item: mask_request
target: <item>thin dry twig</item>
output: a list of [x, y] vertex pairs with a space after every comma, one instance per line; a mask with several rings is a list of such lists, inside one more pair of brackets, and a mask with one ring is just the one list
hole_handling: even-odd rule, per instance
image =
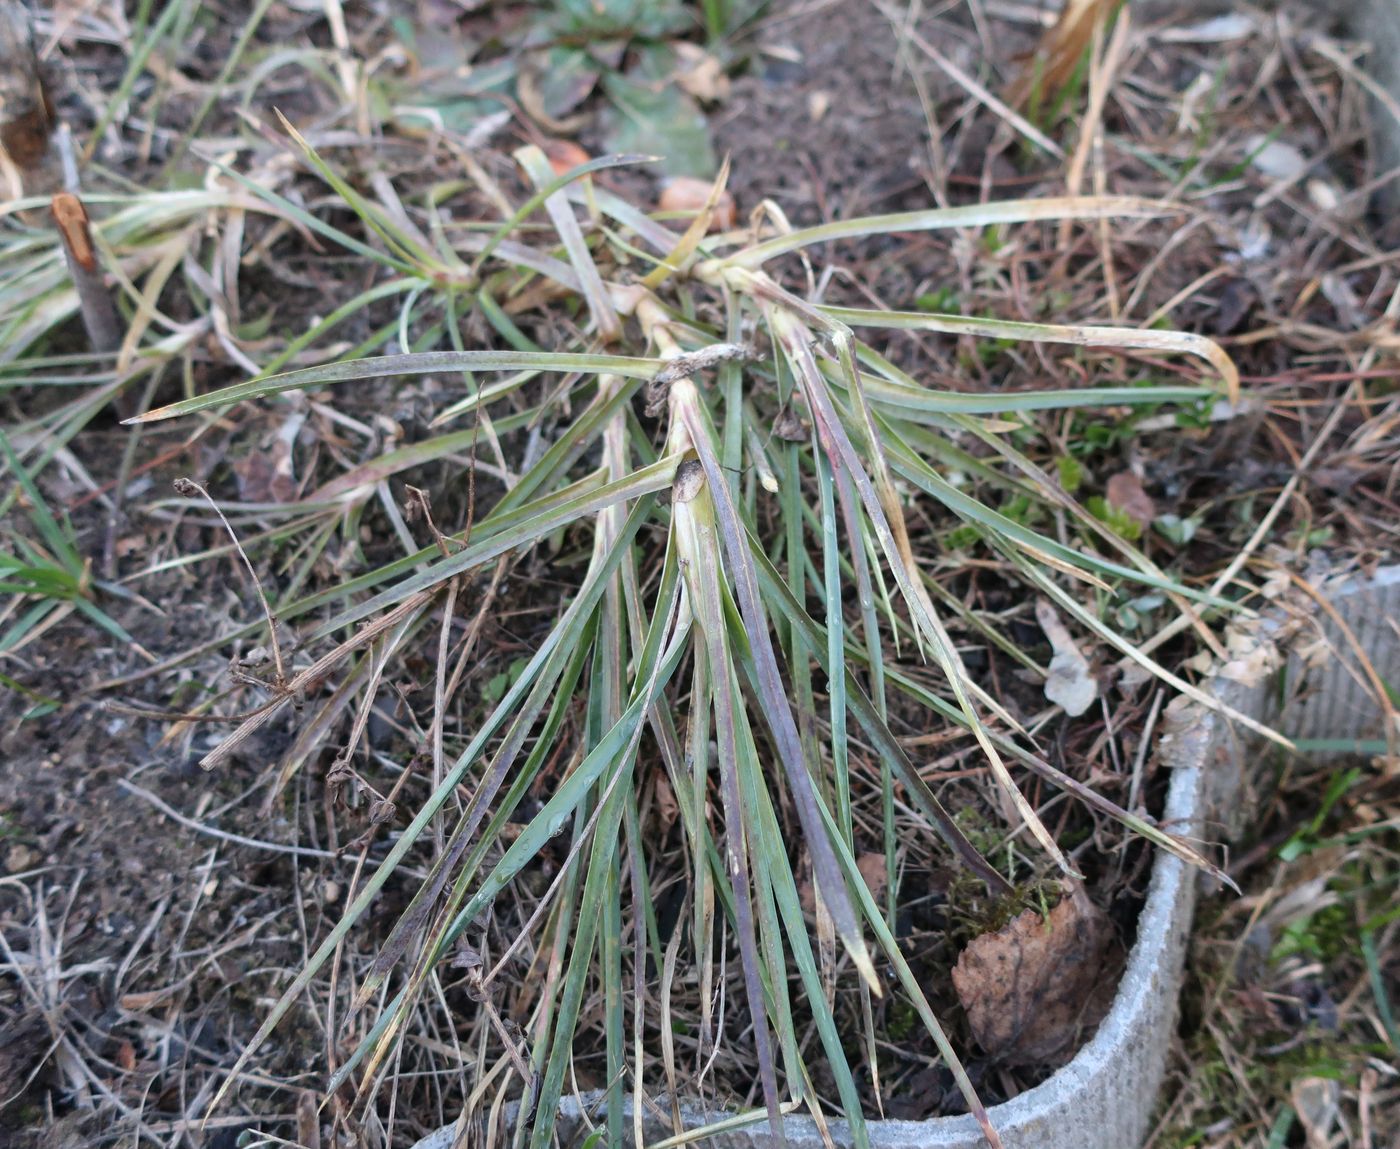
[[182, 815], [153, 793], [138, 786], [126, 779], [118, 779], [118, 786], [123, 790], [147, 802], [166, 816], [183, 825], [202, 834], [238, 845], [282, 854], [331, 860], [339, 860], [339, 855], [333, 852], [306, 847], [279, 844], [251, 838], [214, 828]]

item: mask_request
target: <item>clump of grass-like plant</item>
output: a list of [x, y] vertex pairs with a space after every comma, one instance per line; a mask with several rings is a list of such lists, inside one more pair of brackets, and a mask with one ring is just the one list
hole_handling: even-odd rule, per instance
[[[409, 466], [477, 447], [509, 481], [465, 530], [313, 595], [282, 594], [274, 610], [281, 623], [335, 608], [300, 641], [313, 660], [289, 667], [269, 699], [206, 759], [209, 766], [329, 675], [341, 686], [306, 712], [296, 762], [357, 694], [372, 698], [389, 660], [418, 633], [439, 636], [433, 722], [428, 734], [433, 790], [268, 1017], [229, 1082], [329, 961], [410, 852], [440, 833], [428, 872], [354, 997], [353, 1010], [377, 1009], [374, 1023], [330, 1083], [372, 1098], [417, 1002], [452, 958], [491, 1017], [504, 1052], [477, 1092], [523, 1098], [515, 1136], [536, 1149], [550, 1144], [585, 998], [601, 994], [606, 1051], [605, 1143], [618, 1146], [642, 1117], [641, 1095], [675, 1087], [679, 1075], [664, 1033], [677, 962], [689, 961], [699, 988], [701, 1052], [722, 1039], [710, 1006], [725, 937], [736, 945], [765, 1111], [772, 1122], [800, 1104], [822, 1119], [809, 1049], [799, 1046], [793, 1019], [801, 993], [857, 1145], [868, 1141], [860, 1096], [828, 992], [845, 965], [861, 985], [867, 1043], [874, 1044], [869, 997], [888, 991], [878, 961], [923, 1021], [993, 1146], [999, 1139], [894, 936], [892, 899], [878, 903], [857, 868], [854, 803], [878, 788], [886, 869], [894, 874], [896, 796], [993, 893], [1009, 889], [1008, 877], [974, 848], [889, 726], [890, 697], [972, 734], [1006, 798], [1051, 865], [1073, 878], [1074, 869], [1017, 785], [1015, 770], [1030, 772], [1191, 863], [1209, 865], [1191, 846], [1059, 772], [958, 654], [948, 620], [966, 609], [945, 597], [918, 559], [905, 516], [911, 498], [930, 498], [968, 526], [1024, 583], [1097, 638], [1184, 693], [1214, 703], [1110, 628], [1105, 604], [1147, 586], [1191, 616], [1227, 605], [1178, 583], [1077, 504], [1003, 433], [1007, 421], [1047, 410], [1192, 402], [1238, 383], [1231, 363], [1211, 341], [1187, 334], [825, 306], [791, 292], [773, 270], [783, 256], [834, 240], [896, 232], [1161, 214], [1166, 207], [1127, 198], [1046, 199], [878, 216], [800, 230], [708, 235], [709, 208], [680, 233], [592, 182], [590, 173], [628, 158], [599, 159], [557, 176], [535, 147], [516, 155], [534, 189], [503, 222], [423, 235], [405, 214], [368, 199], [304, 143], [307, 162], [358, 215], [374, 242], [354, 239], [272, 192], [248, 184], [270, 209], [378, 263], [380, 281], [335, 312], [298, 351], [371, 303], [401, 299], [400, 334], [434, 315], [426, 348], [270, 373], [142, 415], [146, 423], [382, 377], [461, 374], [464, 395], [438, 413], [438, 425], [471, 416], [472, 425], [381, 456], [277, 512], [300, 533], [321, 537]], [[1196, 356], [1217, 376], [1204, 383], [984, 394], [946, 393], [920, 384], [856, 333], [906, 330]], [[504, 563], [567, 527], [592, 539], [586, 571], [514, 679], [451, 755], [441, 721], [464, 672], [447, 657], [455, 613], [472, 611], [470, 575], [494, 571], [481, 603], [495, 593]], [[657, 770], [665, 773], [684, 833], [690, 882], [681, 954], [658, 936], [653, 895], [656, 860], [643, 829], [638, 796]], [[567, 843], [564, 862], [504, 953], [490, 953], [484, 924], [497, 898], [556, 839]], [[1084, 545], [1047, 536], [977, 500], [951, 470], [1055, 509]], [[526, 466], [510, 456], [511, 432], [533, 427], [564, 391], [573, 407], [566, 424]], [[521, 307], [562, 310], [577, 302], [583, 318], [551, 347], [537, 346], [514, 321]], [[503, 1024], [491, 1003], [522, 960], [532, 969], [515, 996], [523, 1036]], [[547, 767], [557, 781], [527, 825], [506, 828]], [[465, 347], [462, 318], [473, 311], [494, 333], [501, 350]], [[901, 669], [894, 644], [939, 668], [940, 690]], [[646, 1033], [660, 1029], [665, 1082], [648, 1080]], [[801, 858], [811, 867], [816, 913], [803, 908]], [[874, 773], [852, 761], [855, 738], [879, 761]]]

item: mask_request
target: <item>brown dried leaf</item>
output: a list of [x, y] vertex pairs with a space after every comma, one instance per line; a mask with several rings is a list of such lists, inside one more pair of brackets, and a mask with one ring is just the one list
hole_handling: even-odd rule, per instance
[[810, 428], [800, 415], [789, 406], [784, 406], [775, 418], [772, 428], [773, 437], [790, 442], [807, 442], [810, 438]]
[[34, 51], [28, 10], [16, 0], [0, 0], [0, 151], [21, 170], [37, 169], [46, 159], [55, 118], [52, 102], [45, 88]]
[[[658, 201], [660, 211], [697, 214], [705, 208], [711, 194], [712, 184], [704, 180], [684, 176], [671, 179], [663, 190]], [[710, 231], [724, 231], [734, 227], [737, 217], [737, 210], [733, 196], [725, 189], [719, 194], [709, 226]]]
[[121, 1009], [133, 1012], [143, 1012], [152, 1008], [173, 995], [182, 987], [178, 984], [151, 991], [137, 992], [121, 995], [118, 1000], [118, 1004]]
[[[856, 860], [856, 867], [877, 903], [883, 898], [887, 883], [884, 854], [875, 852], [867, 852], [859, 855]], [[810, 860], [804, 852], [800, 861], [798, 871], [800, 878], [798, 889], [799, 901], [805, 913], [812, 916], [818, 913], [818, 901], [814, 884], [812, 880]]]
[[975, 1037], [987, 1053], [1006, 1064], [1057, 1065], [1074, 1052], [1081, 1030], [1103, 1019], [1117, 984], [1108, 960], [1114, 935], [1106, 919], [1081, 890], [1067, 894], [1045, 917], [1035, 908], [1022, 913], [1002, 929], [976, 937], [962, 952], [951, 976]]
[[298, 1144], [306, 1149], [321, 1149], [322, 1144], [319, 1112], [316, 1093], [304, 1089], [298, 1096], [297, 1105], [297, 1120]]
[[668, 831], [674, 826], [679, 816], [679, 805], [670, 781], [665, 773], [658, 771], [655, 777], [654, 793], [657, 816], [664, 829]]
[[861, 854], [856, 860], [856, 866], [876, 902], [880, 901], [884, 895], [887, 884], [887, 874], [884, 853], [867, 852]]
[[815, 886], [812, 879], [810, 859], [804, 850], [800, 857], [797, 872], [800, 877], [798, 888], [799, 901], [804, 913], [809, 916], [815, 914], [817, 902]]
[[1141, 479], [1132, 471], [1123, 471], [1112, 476], [1107, 482], [1106, 498], [1111, 505], [1123, 511], [1145, 529], [1149, 527], [1157, 515], [1155, 503], [1143, 488]]
[[556, 175], [563, 175], [574, 168], [586, 163], [592, 158], [585, 149], [573, 141], [555, 138], [545, 141], [543, 149], [552, 169]]
[[256, 450], [232, 463], [241, 501], [251, 503], [289, 503], [297, 498], [299, 486], [294, 475], [291, 443], [285, 438], [280, 436], [273, 440], [267, 450]]
[[1110, 13], [1117, 0], [1067, 0], [1056, 23], [1045, 31], [1031, 59], [1027, 60], [1006, 94], [1007, 102], [1018, 108], [1026, 102], [1038, 85], [1042, 101], [1049, 102], [1071, 78], [1092, 40], [1094, 26], [1097, 19]]

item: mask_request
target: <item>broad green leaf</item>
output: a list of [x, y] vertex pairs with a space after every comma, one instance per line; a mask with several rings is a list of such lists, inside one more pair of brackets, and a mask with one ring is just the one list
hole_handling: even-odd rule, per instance
[[610, 150], [661, 155], [663, 170], [669, 175], [709, 179], [715, 174], [717, 162], [705, 117], [690, 97], [671, 81], [637, 79], [615, 74], [603, 77], [603, 86], [610, 102], [605, 117], [606, 143]]

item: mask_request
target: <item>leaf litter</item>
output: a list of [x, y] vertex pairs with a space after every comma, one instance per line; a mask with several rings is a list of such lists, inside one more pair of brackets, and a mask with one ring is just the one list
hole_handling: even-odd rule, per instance
[[1058, 1066], [1077, 1050], [1082, 1033], [1095, 1027], [1109, 1011], [1123, 955], [1108, 919], [1080, 886], [1066, 891], [1052, 909], [1027, 908], [998, 930], [978, 935], [964, 948], [952, 970], [953, 983], [975, 1039], [994, 1060], [1005, 1065]]

